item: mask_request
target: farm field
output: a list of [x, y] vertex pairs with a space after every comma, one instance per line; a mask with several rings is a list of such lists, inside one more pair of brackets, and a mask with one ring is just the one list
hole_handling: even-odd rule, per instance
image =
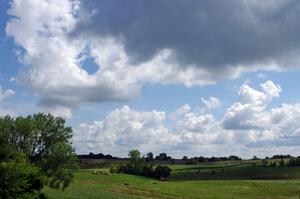
[[[108, 169], [103, 168], [99, 169], [82, 169], [77, 171], [73, 183], [64, 192], [48, 189], [44, 190], [47, 196], [52, 199], [62, 198], [69, 199], [83, 198], [90, 199], [110, 198], [114, 199], [129, 198], [158, 198], [173, 199], [188, 198], [211, 199], [251, 199], [255, 198], [262, 199], [298, 199], [300, 191], [300, 168], [260, 167], [245, 163], [237, 164], [231, 163], [231, 165], [221, 166], [225, 164], [205, 165], [170, 165], [172, 172], [170, 179], [167, 181], [159, 181], [149, 178], [138, 176], [123, 174], [109, 174]], [[102, 171], [101, 174], [95, 174], [96, 171]]]

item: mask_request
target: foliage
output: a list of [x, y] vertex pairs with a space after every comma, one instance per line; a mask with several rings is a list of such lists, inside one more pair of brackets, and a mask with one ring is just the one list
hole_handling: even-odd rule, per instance
[[147, 152], [146, 159], [147, 162], [152, 161], [154, 160], [154, 156], [152, 152], [149, 152], [148, 154]]
[[36, 198], [41, 195], [41, 191], [46, 180], [44, 176], [38, 167], [32, 166], [20, 153], [19, 155], [15, 154], [18, 156], [15, 160], [1, 161], [0, 166], [0, 198], [14, 199], [23, 198]]
[[78, 159], [119, 159], [116, 157], [111, 156], [113, 155], [108, 154], [104, 155], [103, 153], [95, 154], [91, 152], [87, 155], [77, 155]]
[[277, 166], [277, 162], [275, 161], [273, 162], [271, 162], [269, 166], [272, 167], [276, 167]]
[[300, 158], [292, 158], [288, 161], [287, 166], [290, 167], [299, 167], [300, 165]]
[[0, 198], [32, 198], [37, 197], [35, 193], [39, 193], [43, 186], [47, 184], [52, 188], [59, 188], [64, 189], [69, 185], [73, 177], [73, 172], [77, 165], [75, 153], [71, 146], [72, 129], [69, 127], [65, 127], [65, 120], [48, 114], [39, 113], [31, 116], [13, 118], [9, 116], [0, 117], [0, 169], [1, 175]]
[[167, 155], [166, 153], [160, 153], [159, 155], [155, 157], [155, 160], [165, 161], [169, 161], [172, 160], [172, 157]]
[[186, 164], [189, 165], [193, 165], [197, 164], [197, 161], [193, 159], [188, 159], [187, 161], [186, 159]]
[[147, 164], [149, 165], [144, 165], [142, 169], [142, 175], [148, 177], [155, 177], [156, 174], [154, 170], [154, 164]]
[[264, 168], [265, 167], [269, 166], [269, 164], [268, 160], [264, 159], [262, 161], [261, 159], [261, 164]]
[[161, 179], [166, 178], [170, 176], [171, 170], [169, 167], [165, 166], [158, 166], [154, 168], [154, 163], [152, 162], [148, 162], [143, 158], [138, 150], [131, 150], [128, 155], [130, 159], [129, 163], [121, 165], [112, 165], [110, 168], [110, 172], [113, 173], [123, 173], [143, 176], [156, 178]]
[[110, 171], [110, 173], [114, 174], [115, 173], [119, 173], [120, 171], [120, 165], [114, 164], [112, 164], [109, 171]]
[[284, 167], [285, 166], [285, 162], [283, 158], [282, 157], [279, 163], [280, 167]]
[[272, 157], [270, 158], [273, 159], [286, 159], [293, 158], [293, 156], [292, 156], [288, 154], [289, 155], [275, 155]]
[[137, 150], [131, 150], [128, 155], [130, 159], [130, 163], [132, 168], [133, 168], [133, 172], [140, 172], [141, 169], [144, 162], [144, 161], [141, 157], [141, 153]]
[[154, 173], [156, 178], [160, 179], [164, 179], [170, 176], [171, 172], [171, 169], [169, 167], [165, 166], [160, 166], [160, 165], [156, 167]]

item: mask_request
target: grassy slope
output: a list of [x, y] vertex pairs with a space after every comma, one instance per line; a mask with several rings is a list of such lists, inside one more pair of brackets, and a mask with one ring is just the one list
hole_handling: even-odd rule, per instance
[[[182, 169], [173, 170], [171, 179], [175, 181], [197, 180], [224, 179], [230, 180], [231, 179], [238, 179], [242, 180], [251, 179], [263, 179], [267, 180], [276, 179], [300, 179], [300, 167], [294, 168], [284, 168], [278, 167], [274, 168], [270, 167], [253, 167], [247, 164], [242, 164], [235, 166], [217, 167], [213, 168], [211, 167], [207, 168], [203, 167], [198, 167], [201, 169], [191, 168], [193, 169], [181, 170]], [[215, 174], [212, 173], [214, 170]]]
[[[63, 192], [46, 189], [46, 192], [49, 197], [54, 199], [65, 198], [73, 199], [80, 198], [90, 199], [105, 198], [162, 198], [168, 199], [185, 198], [218, 199], [251, 199], [255, 198], [260, 199], [294, 199], [299, 198], [300, 184], [300, 168], [276, 168], [254, 167], [247, 165], [242, 165], [225, 168], [224, 173], [218, 168], [211, 168], [211, 164], [205, 171], [205, 167], [201, 166], [199, 175], [195, 166], [173, 166], [174, 171], [170, 180], [166, 182], [157, 181], [147, 178], [136, 176], [121, 174], [106, 176], [108, 175], [99, 175], [93, 174], [91, 170], [81, 170], [76, 173], [75, 179], [71, 186]], [[253, 178], [263, 178], [276, 179], [281, 178], [285, 180], [253, 180]], [[211, 173], [212, 169], [216, 170], [216, 174]], [[283, 178], [299, 178], [292, 180]], [[214, 165], [217, 167], [221, 165]], [[123, 184], [128, 183], [128, 185]]]

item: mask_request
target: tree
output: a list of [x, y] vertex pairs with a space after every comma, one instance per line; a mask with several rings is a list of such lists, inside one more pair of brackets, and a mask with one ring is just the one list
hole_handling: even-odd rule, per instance
[[161, 153], [159, 154], [160, 160], [166, 160], [167, 158], [167, 154], [165, 153]]
[[147, 153], [146, 157], [146, 161], [153, 161], [154, 157], [153, 159], [154, 156], [152, 152], [148, 152], [150, 153]]
[[[33, 189], [26, 190], [29, 192], [40, 191], [45, 184], [47, 184], [52, 188], [59, 188], [64, 189], [69, 185], [73, 177], [73, 170], [77, 167], [76, 156], [72, 148], [70, 140], [72, 136], [72, 129], [65, 126], [65, 121], [63, 118], [55, 117], [49, 114], [38, 113], [31, 116], [13, 118], [9, 116], [4, 117], [0, 117], [0, 163], [1, 177], [14, 181], [10, 184], [15, 185], [6, 190], [6, 193], [10, 192], [9, 190], [24, 188], [25, 187], [18, 182], [23, 182]], [[33, 184], [41, 184], [38, 186], [30, 186]], [[1, 195], [3, 191], [1, 185], [0, 190]]]
[[140, 161], [141, 157], [141, 155], [140, 151], [136, 150], [133, 150], [129, 151], [128, 155], [132, 164], [133, 162], [134, 164]]
[[143, 158], [142, 160], [140, 151], [136, 150], [131, 150], [128, 155], [130, 159], [130, 166], [132, 170], [133, 175], [134, 174], [138, 174], [141, 173], [143, 165]]
[[173, 157], [169, 156], [165, 153], [160, 153], [159, 155], [155, 157], [155, 160], [166, 161], [167, 160], [171, 160], [172, 158]]
[[259, 159], [255, 154], [252, 159], [253, 160], [259, 160]]

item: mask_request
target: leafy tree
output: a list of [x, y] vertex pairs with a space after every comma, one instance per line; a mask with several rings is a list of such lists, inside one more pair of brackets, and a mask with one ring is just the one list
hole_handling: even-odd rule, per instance
[[170, 160], [172, 160], [172, 157], [167, 155], [166, 153], [160, 153], [159, 155], [155, 157], [155, 160], [165, 161]]
[[132, 168], [132, 172], [133, 174], [137, 174], [141, 172], [143, 164], [143, 160], [144, 161], [141, 157], [141, 155], [140, 151], [136, 150], [131, 150], [128, 155], [130, 159], [130, 167]]
[[147, 162], [152, 161], [153, 161], [154, 157], [153, 159], [154, 156], [152, 152], [148, 152], [150, 153], [147, 153], [146, 157], [146, 161], [149, 161]]
[[135, 164], [139, 162], [140, 162], [141, 158], [141, 154], [140, 151], [136, 150], [131, 150], [131, 152], [130, 150], [128, 155], [130, 159], [130, 162], [134, 164]]
[[182, 160], [186, 160], [184, 161], [188, 160], [188, 157], [187, 156], [183, 156]]
[[[20, 197], [15, 195], [11, 198], [27, 198], [27, 194], [34, 196], [35, 191], [39, 192], [46, 183], [52, 188], [59, 188], [64, 189], [69, 185], [73, 177], [73, 172], [77, 165], [76, 160], [76, 156], [72, 148], [70, 140], [72, 136], [72, 129], [65, 126], [65, 121], [63, 118], [55, 117], [49, 114], [38, 113], [31, 116], [13, 118], [9, 116], [4, 117], [0, 117], [0, 165], [1, 177], [0, 181], [10, 182], [10, 186], [4, 188], [6, 185], [0, 186], [0, 198], [5, 194], [19, 193]], [[2, 198], [9, 198], [8, 196]]]
[[159, 154], [160, 160], [166, 160], [167, 158], [167, 154], [165, 153], [161, 153]]

